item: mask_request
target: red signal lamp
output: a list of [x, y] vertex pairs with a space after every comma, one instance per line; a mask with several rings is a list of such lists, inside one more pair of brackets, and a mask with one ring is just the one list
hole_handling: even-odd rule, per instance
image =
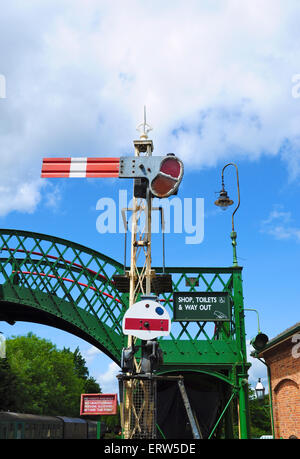
[[176, 193], [182, 178], [183, 174], [183, 164], [179, 159], [172, 155], [167, 155], [161, 162], [159, 171], [155, 178], [151, 181], [151, 190], [153, 195], [160, 198], [164, 198]]

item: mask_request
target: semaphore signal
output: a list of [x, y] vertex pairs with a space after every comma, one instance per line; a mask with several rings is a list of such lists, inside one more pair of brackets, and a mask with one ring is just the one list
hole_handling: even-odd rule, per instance
[[[152, 211], [161, 209], [152, 207], [152, 197], [166, 198], [177, 193], [183, 176], [184, 169], [182, 161], [171, 153], [164, 156], [152, 156], [153, 148], [152, 140], [148, 140], [148, 133], [152, 128], [146, 121], [146, 112], [144, 108], [144, 121], [137, 128], [140, 132], [140, 139], [134, 141], [134, 156], [128, 156], [112, 158], [102, 157], [43, 158], [41, 178], [117, 178], [134, 180], [132, 208], [121, 209], [132, 212], [131, 245], [131, 252], [130, 269], [126, 270], [124, 265], [124, 275], [113, 276], [116, 286], [120, 292], [129, 293], [129, 307], [125, 313], [123, 324], [123, 333], [128, 336], [128, 347], [122, 350], [121, 363], [123, 373], [134, 375], [144, 373], [152, 373], [162, 362], [162, 353], [156, 340], [160, 336], [165, 336], [170, 333], [171, 321], [167, 311], [160, 304], [156, 302], [158, 293], [172, 291], [172, 282], [170, 274], [157, 275], [151, 267], [151, 221]], [[140, 433], [144, 428], [146, 437], [152, 438], [152, 429], [156, 428], [153, 424], [153, 416], [148, 417], [152, 406], [149, 397], [154, 391], [143, 386], [145, 401], [143, 408], [144, 417], [149, 425], [145, 428], [140, 417], [136, 415], [136, 410], [133, 399], [134, 381], [124, 378], [124, 398], [123, 429], [125, 438], [133, 438], [137, 429]], [[135, 354], [137, 350], [136, 342], [137, 338], [142, 338], [140, 363], [136, 359]], [[143, 267], [138, 267], [138, 257], [143, 257]], [[144, 217], [145, 224], [141, 229], [138, 223]], [[127, 221], [125, 221], [125, 229], [127, 232]]]

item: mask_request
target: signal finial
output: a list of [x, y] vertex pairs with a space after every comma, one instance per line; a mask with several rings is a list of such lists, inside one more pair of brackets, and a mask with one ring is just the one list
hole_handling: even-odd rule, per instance
[[147, 125], [146, 118], [146, 106], [144, 106], [144, 119], [143, 123], [140, 123], [137, 127], [137, 129], [140, 133], [140, 139], [148, 139], [148, 132], [152, 130], [153, 129], [148, 123]]

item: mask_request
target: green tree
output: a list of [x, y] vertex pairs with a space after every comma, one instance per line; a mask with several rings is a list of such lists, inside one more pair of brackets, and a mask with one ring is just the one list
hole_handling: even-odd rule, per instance
[[250, 418], [251, 428], [251, 438], [258, 438], [263, 435], [271, 435], [272, 431], [271, 424], [270, 408], [270, 404], [269, 395], [265, 395], [263, 400], [258, 400], [255, 395], [255, 391], [249, 387], [249, 396], [250, 394], [249, 403]]
[[118, 426], [120, 427], [121, 426], [120, 415], [120, 406], [118, 403], [117, 409], [117, 413], [118, 414], [114, 415], [101, 416], [101, 420], [105, 422], [108, 429], [113, 434], [112, 437], [114, 437], [115, 431]]
[[95, 393], [102, 393], [102, 391], [99, 384], [97, 382], [93, 377], [90, 377], [85, 380], [85, 385], [84, 387], [85, 393], [90, 393], [88, 394]]
[[93, 377], [89, 377], [89, 372], [85, 361], [80, 352], [79, 347], [77, 347], [73, 353], [69, 348], [64, 348], [63, 351], [72, 355], [74, 360], [75, 370], [77, 374], [84, 382], [84, 393], [102, 393], [100, 386]]
[[82, 356], [80, 352], [79, 347], [77, 347], [74, 352], [73, 354], [74, 356], [74, 362], [75, 366], [78, 376], [84, 379], [86, 379], [89, 377], [89, 373], [85, 360]]
[[17, 381], [18, 389], [15, 395], [15, 407], [16, 411], [38, 414], [73, 416], [78, 416], [80, 404], [80, 396], [84, 389], [84, 380], [78, 376], [74, 363], [73, 354], [58, 350], [54, 344], [47, 340], [39, 338], [35, 335], [30, 333], [26, 336], [13, 337], [12, 339], [7, 339], [7, 360], [11, 370]]
[[[270, 405], [269, 396], [266, 394], [263, 400], [258, 400], [256, 397], [255, 390], [249, 386], [248, 392], [249, 398], [249, 408], [250, 426], [250, 430], [251, 438], [258, 438], [263, 435], [270, 435], [272, 430], [271, 427]], [[233, 426], [233, 430], [234, 438], [237, 439], [239, 438], [239, 430], [238, 423], [239, 425], [238, 414], [238, 399], [234, 398], [232, 405]], [[225, 427], [223, 422], [223, 427], [222, 438], [224, 438], [224, 431]]]
[[12, 371], [9, 364], [7, 358], [1, 358], [0, 361], [0, 411], [15, 411], [16, 406], [15, 405], [15, 395], [18, 391], [18, 384], [17, 379], [15, 375]]

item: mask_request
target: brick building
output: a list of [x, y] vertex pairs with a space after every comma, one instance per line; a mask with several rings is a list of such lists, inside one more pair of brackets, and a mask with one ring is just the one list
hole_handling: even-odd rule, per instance
[[271, 387], [271, 394], [273, 409], [274, 428], [275, 438], [282, 438], [286, 439], [293, 435], [297, 436], [300, 440], [300, 322], [268, 341], [263, 350], [259, 352], [258, 357], [264, 359], [269, 369], [269, 383]]

